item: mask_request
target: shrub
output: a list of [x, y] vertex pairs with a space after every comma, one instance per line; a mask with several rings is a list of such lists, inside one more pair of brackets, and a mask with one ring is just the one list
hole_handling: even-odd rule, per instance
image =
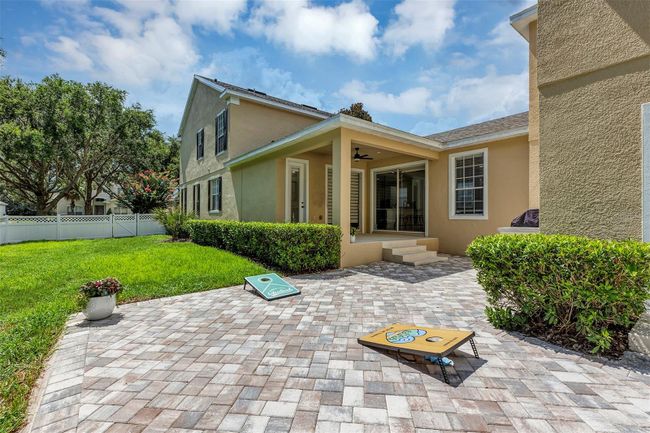
[[104, 296], [115, 295], [122, 291], [122, 287], [120, 282], [115, 278], [107, 278], [101, 280], [88, 282], [81, 286], [80, 291], [81, 295], [87, 298], [99, 297]]
[[122, 191], [117, 197], [119, 204], [130, 209], [134, 213], [140, 213], [144, 214], [152, 212], [155, 209], [162, 207], [167, 207], [172, 200], [172, 195], [176, 182], [166, 173], [159, 173], [151, 170], [147, 170], [132, 177], [123, 185], [121, 185]]
[[611, 351], [614, 336], [618, 336], [624, 346], [627, 332], [644, 311], [644, 301], [650, 297], [650, 245], [632, 241], [619, 242], [568, 236], [535, 234], [531, 235], [495, 235], [476, 238], [469, 246], [467, 252], [478, 272], [478, 280], [487, 293], [486, 316], [494, 326], [509, 330], [517, 330], [545, 336], [558, 341], [574, 340], [595, 353]]
[[167, 234], [172, 236], [172, 240], [189, 239], [189, 234], [186, 225], [189, 220], [195, 218], [194, 213], [186, 213], [179, 207], [174, 207], [169, 209], [165, 208], [159, 208], [154, 211], [155, 218], [165, 229]]
[[191, 220], [187, 225], [192, 241], [198, 244], [212, 246], [245, 256], [281, 270], [294, 273], [315, 271], [338, 267], [340, 260], [340, 246], [341, 232], [338, 226], [311, 224], [244, 222], [217, 220], [208, 221], [202, 220]]

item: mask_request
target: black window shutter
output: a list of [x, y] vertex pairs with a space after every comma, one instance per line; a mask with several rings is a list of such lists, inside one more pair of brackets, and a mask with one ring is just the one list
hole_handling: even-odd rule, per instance
[[219, 177], [217, 181], [218, 183], [218, 198], [217, 196], [218, 204], [218, 210], [221, 211], [222, 207], [222, 177]]
[[211, 195], [212, 189], [212, 182], [213, 181], [209, 180], [207, 186], [208, 184], [208, 190], [207, 188], [208, 196], [208, 209], [209, 211], [213, 210], [213, 206], [212, 193]]
[[223, 150], [227, 150], [228, 136], [228, 111], [227, 109], [223, 112], [224, 118], [223, 122], [224, 126], [223, 145]]

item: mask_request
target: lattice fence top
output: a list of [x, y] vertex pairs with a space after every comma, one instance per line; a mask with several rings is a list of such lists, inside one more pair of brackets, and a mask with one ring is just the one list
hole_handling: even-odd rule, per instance
[[57, 216], [7, 216], [7, 220], [9, 224], [36, 224], [53, 223], [57, 223]]
[[[57, 224], [57, 215], [41, 216], [16, 216], [8, 215], [6, 216], [0, 216], [0, 222], [6, 222], [10, 224]], [[65, 224], [76, 223], [111, 223], [111, 215], [59, 215], [58, 221]], [[135, 222], [136, 218], [135, 214], [127, 215], [113, 215], [114, 221], [125, 222]], [[142, 214], [138, 217], [140, 221], [155, 221], [155, 216], [151, 214]]]
[[59, 220], [63, 223], [95, 223], [110, 222], [110, 215], [70, 215], [68, 216], [61, 216]]
[[129, 214], [131, 215], [114, 215], [114, 219], [115, 221], [126, 222], [134, 222], [136, 218], [135, 215]]

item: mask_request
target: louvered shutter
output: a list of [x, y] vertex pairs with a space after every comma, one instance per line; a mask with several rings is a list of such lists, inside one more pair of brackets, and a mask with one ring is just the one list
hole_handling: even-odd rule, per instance
[[361, 172], [352, 172], [351, 175], [350, 207], [350, 220], [351, 226], [358, 228], [360, 227], [360, 198], [361, 176]]
[[217, 178], [217, 198], [218, 206], [217, 210], [221, 211], [222, 209], [222, 177]]
[[327, 211], [326, 218], [326, 224], [332, 224], [333, 218], [333, 191], [332, 184], [333, 186], [332, 177], [333, 171], [332, 167], [327, 167], [327, 174], [326, 179], [327, 183], [326, 188], [327, 193], [326, 200]]
[[228, 110], [226, 109], [223, 113], [223, 126], [224, 130], [223, 137], [223, 150], [227, 150], [228, 144]]
[[209, 180], [207, 184], [208, 186], [207, 192], [208, 194], [208, 210], [211, 211], [213, 210], [213, 206], [212, 191], [212, 180]]

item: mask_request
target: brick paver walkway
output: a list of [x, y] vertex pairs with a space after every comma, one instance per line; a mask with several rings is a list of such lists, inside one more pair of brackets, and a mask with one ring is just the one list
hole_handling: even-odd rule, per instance
[[[302, 289], [303, 295], [269, 303], [237, 287], [122, 306], [112, 319], [89, 326], [78, 317], [72, 319], [54, 357], [33, 426], [34, 432], [299, 432], [347, 433], [351, 432], [430, 433], [440, 431], [559, 432], [650, 432], [650, 377], [628, 369], [616, 363], [604, 363], [495, 330], [483, 318], [484, 296], [466, 259], [453, 258], [449, 261], [417, 269], [386, 263], [290, 279]], [[443, 383], [438, 366], [404, 362], [399, 364], [393, 357], [358, 345], [355, 338], [375, 328], [397, 321], [475, 329], [481, 360], [473, 359], [469, 345], [456, 355], [451, 387]]]

